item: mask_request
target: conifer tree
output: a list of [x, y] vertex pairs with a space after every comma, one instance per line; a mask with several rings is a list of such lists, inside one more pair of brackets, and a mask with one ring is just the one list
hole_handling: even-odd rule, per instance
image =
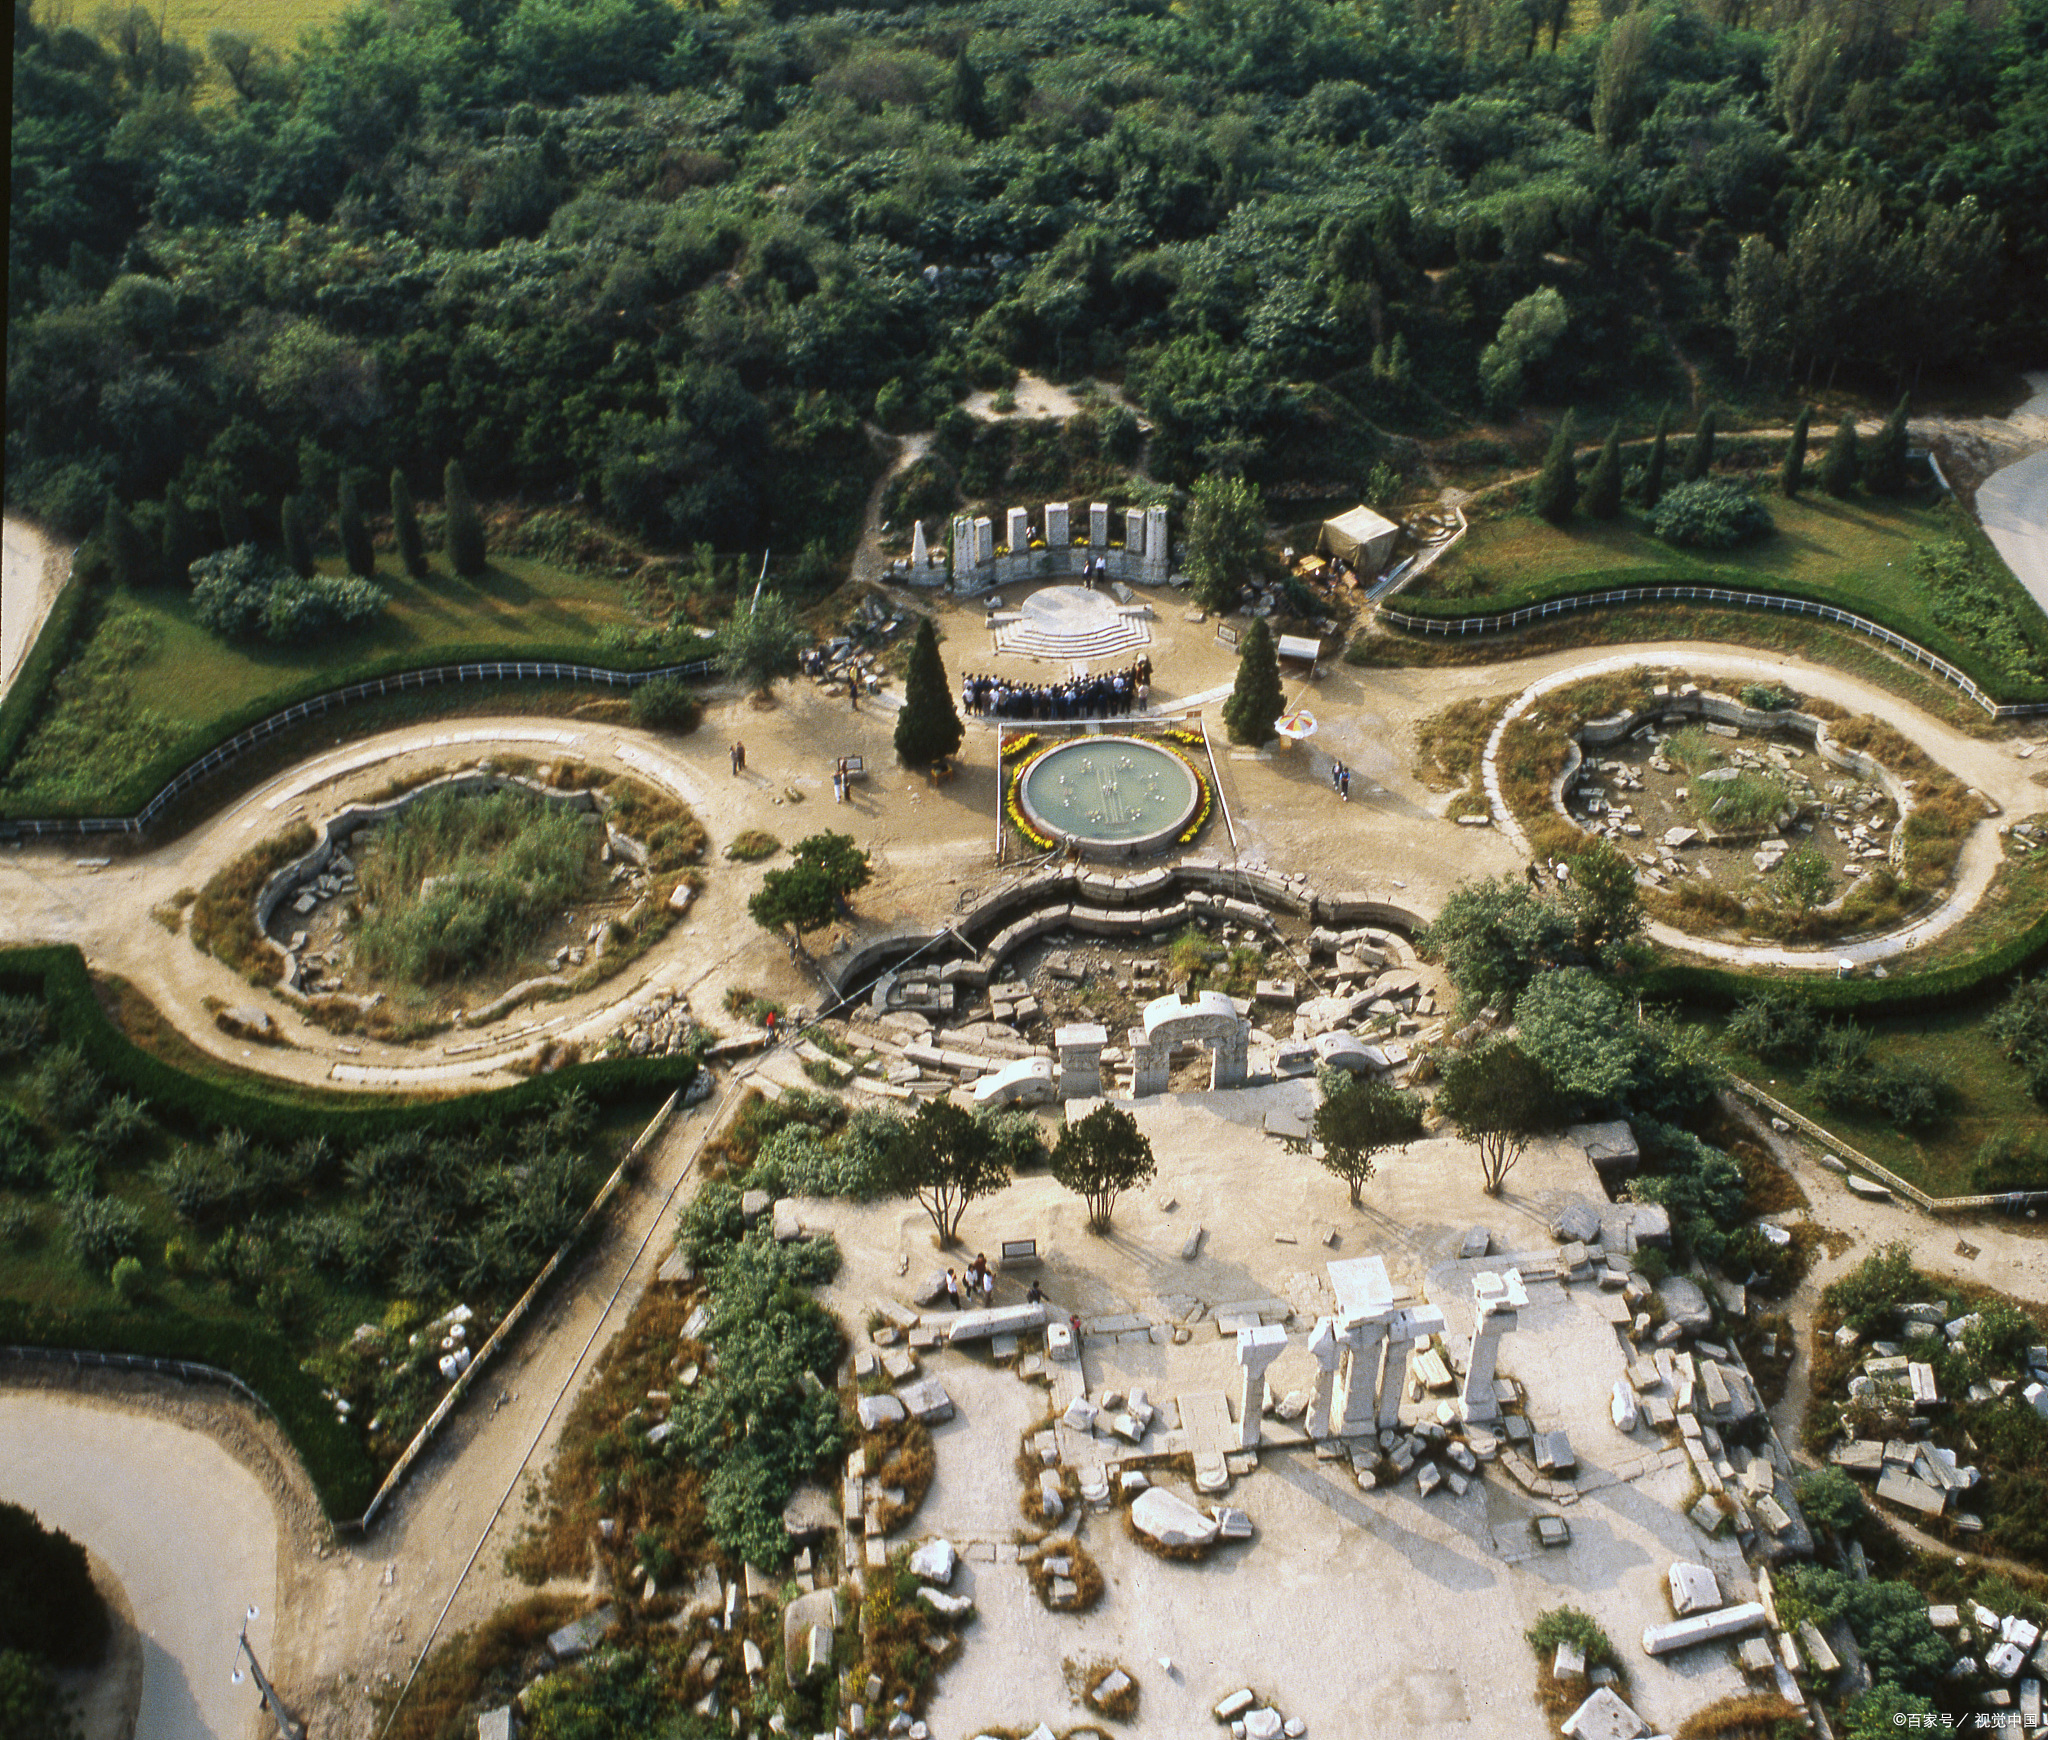
[[424, 540], [413, 498], [402, 468], [393, 468], [389, 485], [395, 541], [406, 573], [415, 579], [424, 578], [429, 570]]
[[311, 577], [315, 568], [313, 551], [311, 517], [304, 497], [296, 492], [283, 498], [280, 515], [281, 534], [287, 565], [302, 577]]
[[1682, 478], [1685, 482], [1699, 481], [1709, 476], [1712, 467], [1716, 433], [1716, 413], [1710, 405], [1702, 413], [1688, 448]]
[[1554, 524], [1562, 524], [1570, 519], [1578, 494], [1572, 454], [1573, 413], [1569, 409], [1558, 426], [1542, 467], [1531, 489], [1530, 504], [1536, 515]]
[[1275, 736], [1274, 726], [1284, 708], [1284, 695], [1279, 676], [1276, 645], [1266, 619], [1254, 618], [1245, 632], [1240, 649], [1240, 664], [1232, 693], [1224, 703], [1223, 716], [1231, 742], [1257, 747]]
[[1797, 497], [1804, 485], [1804, 466], [1808, 443], [1811, 412], [1811, 407], [1803, 407], [1798, 417], [1779, 472], [1779, 487], [1782, 495], [1788, 499]]
[[375, 574], [375, 550], [369, 527], [361, 512], [356, 485], [352, 477], [344, 472], [337, 486], [338, 527], [347, 566], [352, 574], [370, 579]]
[[965, 735], [940, 653], [935, 628], [929, 617], [921, 619], [906, 672], [904, 699], [894, 731], [894, 746], [900, 762], [909, 767], [929, 767], [956, 753]]
[[461, 461], [450, 459], [444, 469], [444, 503], [447, 521], [447, 544], [451, 565], [458, 575], [468, 578], [480, 577], [487, 565], [484, 529], [480, 516], [469, 493]]
[[1667, 461], [1667, 442], [1669, 426], [1669, 407], [1661, 411], [1645, 473], [1642, 489], [1641, 504], [1646, 511], [1654, 509], [1662, 494]]
[[1894, 411], [1863, 453], [1861, 470], [1866, 489], [1874, 494], [1891, 495], [1903, 491], [1907, 481], [1906, 463], [1908, 440], [1907, 420], [1910, 408], [1910, 394], [1901, 398]]
[[167, 580], [186, 581], [190, 564], [202, 554], [200, 526], [184, 495], [173, 487], [165, 494], [160, 535], [160, 559], [162, 576]]
[[116, 586], [136, 587], [147, 583], [154, 575], [154, 552], [133, 518], [115, 497], [109, 494], [97, 537], [109, 581]]
[[1590, 517], [1609, 521], [1619, 514], [1622, 496], [1622, 474], [1619, 437], [1619, 421], [1612, 425], [1580, 499], [1580, 508]]
[[1819, 477], [1821, 487], [1829, 496], [1839, 499], [1845, 497], [1856, 483], [1860, 468], [1857, 434], [1853, 417], [1844, 417], [1839, 423], [1823, 457]]
[[253, 523], [245, 500], [237, 486], [232, 481], [222, 483], [216, 494], [216, 511], [219, 523], [222, 549], [231, 549], [254, 542]]

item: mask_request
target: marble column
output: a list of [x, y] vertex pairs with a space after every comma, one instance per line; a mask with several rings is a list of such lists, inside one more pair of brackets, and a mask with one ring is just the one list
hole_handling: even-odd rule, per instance
[[1164, 1093], [1169, 1085], [1171, 1049], [1169, 1045], [1153, 1045], [1143, 1028], [1128, 1029], [1133, 1074], [1132, 1097], [1142, 1097]]
[[1260, 1441], [1266, 1372], [1286, 1346], [1287, 1334], [1284, 1324], [1242, 1328], [1236, 1333], [1237, 1357], [1240, 1368], [1239, 1407], [1240, 1444], [1245, 1449], [1256, 1448]]
[[1212, 1056], [1211, 1091], [1243, 1086], [1247, 1076], [1250, 1021], [1237, 1022], [1232, 1030], [1218, 1035], [1211, 1041]]
[[1518, 1271], [1511, 1270], [1506, 1277], [1488, 1271], [1474, 1275], [1475, 1325], [1472, 1346], [1460, 1401], [1460, 1413], [1467, 1422], [1484, 1422], [1498, 1418], [1500, 1410], [1494, 1392], [1499, 1343], [1502, 1336], [1518, 1327], [1518, 1308], [1528, 1302]]
[[1376, 1430], [1380, 1374], [1380, 1350], [1389, 1325], [1386, 1312], [1374, 1312], [1338, 1318], [1334, 1331], [1344, 1350], [1342, 1370], [1334, 1401], [1337, 1419], [1333, 1431], [1340, 1436], [1360, 1436]]
[[1308, 1343], [1308, 1351], [1316, 1361], [1318, 1369], [1312, 1398], [1306, 1417], [1305, 1428], [1311, 1439], [1321, 1439], [1330, 1435], [1332, 1409], [1339, 1364], [1344, 1350], [1337, 1336], [1335, 1320], [1329, 1317], [1321, 1318]]
[[1159, 582], [1167, 581], [1169, 568], [1168, 511], [1163, 505], [1147, 509], [1145, 540], [1145, 569], [1147, 578]]
[[1396, 1312], [1388, 1326], [1385, 1353], [1380, 1382], [1377, 1424], [1383, 1430], [1397, 1428], [1406, 1387], [1411, 1352], [1417, 1342], [1443, 1330], [1446, 1322], [1440, 1309], [1425, 1306]]

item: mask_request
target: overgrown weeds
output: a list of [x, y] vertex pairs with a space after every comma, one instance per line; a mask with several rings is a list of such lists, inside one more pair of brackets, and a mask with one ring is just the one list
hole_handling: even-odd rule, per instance
[[253, 984], [275, 983], [282, 975], [282, 958], [261, 933], [256, 923], [255, 901], [267, 880], [287, 863], [312, 849], [317, 835], [303, 820], [241, 855], [207, 882], [196, 898], [191, 911], [190, 932], [194, 945], [220, 960]]

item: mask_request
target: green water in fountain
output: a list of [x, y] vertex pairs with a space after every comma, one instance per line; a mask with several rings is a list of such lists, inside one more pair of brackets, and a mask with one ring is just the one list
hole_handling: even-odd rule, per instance
[[1020, 793], [1025, 812], [1046, 834], [1111, 845], [1152, 843], [1176, 835], [1192, 817], [1200, 796], [1193, 770], [1176, 755], [1138, 739], [1120, 738], [1086, 738], [1056, 747], [1039, 757], [1024, 775]]

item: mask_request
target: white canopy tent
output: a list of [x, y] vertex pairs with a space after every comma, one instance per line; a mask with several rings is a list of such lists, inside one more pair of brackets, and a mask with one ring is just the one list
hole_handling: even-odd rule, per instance
[[1320, 541], [1325, 551], [1350, 563], [1362, 572], [1377, 573], [1390, 557], [1399, 531], [1397, 524], [1368, 507], [1362, 505], [1323, 523]]

